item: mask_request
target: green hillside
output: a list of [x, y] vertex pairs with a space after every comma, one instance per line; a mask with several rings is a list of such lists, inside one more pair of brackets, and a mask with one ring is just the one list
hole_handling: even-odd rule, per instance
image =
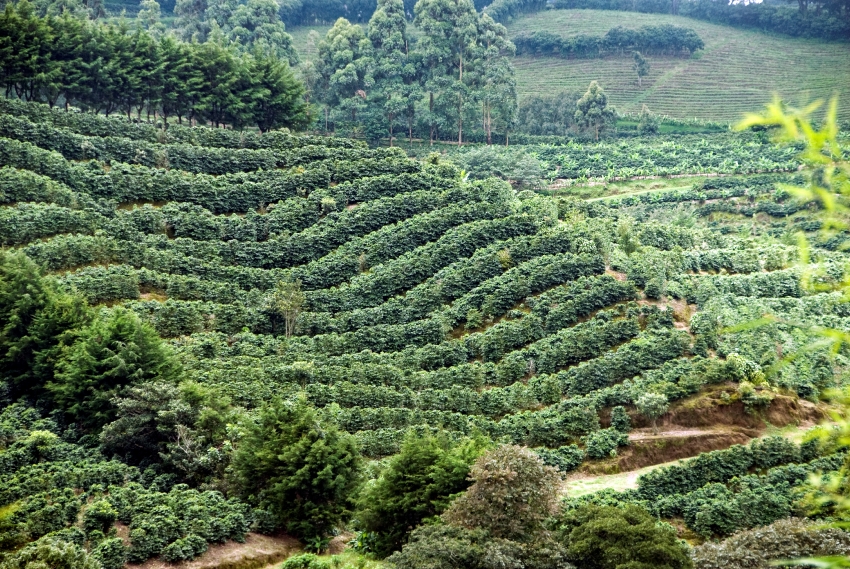
[[[705, 42], [706, 49], [691, 59], [649, 55], [651, 70], [638, 89], [630, 57], [567, 60], [558, 58], [520, 56], [515, 59], [519, 100], [530, 95], [547, 95], [564, 89], [584, 92], [591, 80], [598, 80], [620, 113], [639, 112], [644, 103], [655, 113], [678, 118], [696, 118], [731, 122], [740, 119], [742, 114], [755, 108], [775, 92], [795, 103], [839, 94], [842, 100], [850, 100], [850, 44], [832, 43], [776, 36], [674, 16], [613, 11], [579, 10], [551, 10], [522, 17], [507, 26], [511, 38], [523, 32], [545, 31], [565, 36], [581, 34], [603, 35], [617, 25], [634, 28], [645, 25], [670, 24], [693, 28]], [[323, 37], [331, 26], [312, 26], [290, 28], [296, 48], [304, 61], [314, 58], [315, 48], [307, 36], [312, 29]], [[850, 119], [850, 106], [843, 105], [841, 119]]]
[[[517, 57], [515, 61], [519, 96], [551, 94], [561, 89], [584, 90], [591, 80], [598, 80], [620, 112], [639, 112], [644, 103], [654, 112], [680, 118], [699, 118], [724, 121], [737, 120], [775, 92], [795, 103], [805, 99], [826, 98], [837, 91], [843, 100], [850, 98], [850, 44], [830, 43], [775, 36], [674, 16], [613, 11], [578, 10], [551, 10], [520, 18], [507, 27], [511, 37], [523, 32], [545, 31], [567, 36], [583, 33], [601, 35], [617, 25], [635, 28], [644, 25], [670, 24], [693, 28], [705, 42], [705, 51], [691, 59], [655, 56], [649, 57], [652, 69], [638, 89], [630, 57], [570, 60], [548, 57]], [[844, 105], [841, 118], [850, 118], [850, 106]]]

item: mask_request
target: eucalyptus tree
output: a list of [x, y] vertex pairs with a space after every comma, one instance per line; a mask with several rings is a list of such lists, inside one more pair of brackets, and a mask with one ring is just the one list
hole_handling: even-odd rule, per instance
[[318, 43], [316, 66], [316, 72], [318, 76], [317, 87], [326, 108], [325, 122], [327, 127], [330, 108], [339, 109], [346, 114], [355, 128], [358, 124], [358, 112], [366, 107], [366, 100], [369, 92], [374, 84], [373, 71], [372, 45], [359, 25], [354, 25], [344, 18], [339, 18], [323, 40]]
[[[420, 44], [429, 72], [429, 108], [433, 114], [435, 95], [449, 99], [450, 103], [443, 106], [446, 111], [452, 110], [452, 119], [456, 126], [458, 145], [462, 145], [464, 120], [468, 107], [470, 95], [470, 66], [475, 56], [479, 31], [479, 19], [472, 0], [419, 0], [415, 7], [415, 23], [424, 34]], [[436, 89], [442, 89], [442, 93], [436, 93]], [[434, 126], [431, 130], [433, 140]]]
[[495, 22], [488, 14], [483, 14], [479, 20], [478, 46], [476, 52], [475, 68], [478, 80], [478, 97], [481, 103], [482, 122], [487, 144], [492, 144], [492, 134], [494, 123], [504, 130], [507, 144], [508, 130], [514, 125], [517, 109], [516, 85], [514, 69], [507, 56], [515, 52], [514, 46], [507, 38], [505, 26]]
[[411, 140], [417, 101], [421, 98], [421, 88], [419, 84], [419, 58], [412, 52], [406, 28], [407, 24], [402, 0], [379, 0], [377, 9], [369, 22], [367, 35], [372, 44], [375, 86], [369, 98], [376, 103], [387, 124], [390, 144], [393, 145], [393, 128], [402, 118], [406, 119], [408, 135]]
[[611, 122], [615, 119], [616, 114], [613, 108], [608, 107], [608, 101], [607, 96], [596, 81], [592, 81], [589, 86], [588, 91], [577, 101], [576, 105], [575, 120], [576, 124], [584, 129], [593, 131], [595, 136], [595, 140], [599, 141], [599, 133]]

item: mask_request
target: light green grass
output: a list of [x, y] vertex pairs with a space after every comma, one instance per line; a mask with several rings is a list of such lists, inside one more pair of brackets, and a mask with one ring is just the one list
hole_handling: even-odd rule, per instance
[[317, 47], [315, 42], [311, 41], [310, 34], [311, 31], [316, 31], [320, 39], [325, 37], [325, 36], [332, 26], [330, 25], [315, 25], [311, 26], [300, 26], [287, 28], [287, 32], [292, 36], [293, 45], [302, 61], [309, 61], [315, 58]]
[[545, 31], [567, 36], [583, 33], [600, 35], [616, 25], [633, 28], [645, 25], [670, 24], [694, 28], [707, 46], [698, 57], [689, 59], [655, 56], [648, 56], [652, 69], [639, 89], [630, 57], [567, 60], [553, 57], [516, 57], [518, 96], [553, 94], [561, 90], [584, 91], [591, 80], [598, 80], [608, 94], [612, 103], [622, 112], [639, 112], [644, 103], [655, 113], [678, 118], [697, 118], [724, 121], [738, 121], [745, 112], [758, 111], [775, 91], [794, 104], [807, 100], [828, 97], [836, 91], [841, 98], [840, 113], [842, 119], [850, 119], [850, 44], [829, 43], [769, 35], [754, 31], [713, 24], [678, 16], [612, 11], [580, 10], [549, 10], [519, 18], [507, 27], [511, 38], [522, 32]]

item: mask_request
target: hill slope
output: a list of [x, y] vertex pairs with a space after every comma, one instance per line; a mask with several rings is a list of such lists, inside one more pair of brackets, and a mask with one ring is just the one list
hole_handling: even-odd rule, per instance
[[[744, 112], [755, 109], [775, 91], [795, 103], [828, 97], [837, 92], [843, 101], [850, 98], [850, 44], [832, 43], [776, 36], [675, 16], [612, 11], [582, 10], [552, 10], [520, 17], [508, 26], [510, 38], [524, 32], [544, 31], [566, 36], [581, 34], [603, 35], [618, 24], [631, 29], [646, 25], [671, 24], [695, 29], [706, 44], [705, 50], [692, 59], [656, 56], [648, 56], [652, 69], [638, 89], [630, 56], [569, 60], [551, 57], [518, 56], [514, 61], [517, 73], [517, 89], [520, 100], [531, 95], [547, 95], [563, 90], [585, 90], [591, 80], [598, 80], [620, 112], [639, 112], [644, 103], [655, 113], [678, 118], [697, 118], [721, 121], [737, 121]], [[312, 26], [290, 28], [295, 46], [303, 61], [315, 58], [315, 47], [307, 35], [313, 29], [323, 38], [330, 26]], [[843, 105], [841, 119], [850, 119], [850, 105]]]
[[[521, 56], [515, 59], [519, 97], [550, 94], [563, 89], [584, 91], [591, 80], [598, 80], [605, 89], [614, 105], [622, 112], [638, 112], [644, 103], [654, 112], [680, 118], [699, 118], [724, 121], [738, 120], [744, 112], [751, 110], [774, 91], [794, 102], [804, 99], [826, 98], [836, 91], [844, 101], [850, 96], [850, 44], [829, 43], [776, 36], [675, 16], [612, 11], [580, 10], [551, 10], [519, 18], [507, 27], [512, 38], [523, 32], [545, 31], [567, 36], [583, 33], [601, 35], [618, 25], [633, 29], [643, 25], [670, 24], [693, 28], [705, 42], [705, 51], [691, 59], [655, 56], [649, 57], [652, 68], [642, 87], [638, 88], [630, 57], [568, 60], [558, 58]], [[850, 119], [850, 106], [844, 105], [842, 118]]]

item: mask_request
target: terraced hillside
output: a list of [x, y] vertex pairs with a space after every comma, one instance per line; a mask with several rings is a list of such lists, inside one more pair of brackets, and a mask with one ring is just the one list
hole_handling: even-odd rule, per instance
[[[775, 91], [793, 103], [827, 98], [837, 92], [844, 101], [850, 93], [850, 45], [781, 37], [714, 24], [677, 16], [613, 11], [579, 10], [550, 10], [522, 17], [508, 25], [509, 35], [514, 36], [523, 32], [545, 31], [565, 36], [584, 34], [602, 35], [615, 26], [634, 28], [644, 25], [670, 24], [694, 29], [705, 43], [705, 51], [690, 59], [656, 56], [649, 58], [652, 68], [638, 88], [630, 57], [568, 60], [549, 57], [517, 57], [514, 62], [517, 69], [517, 88], [520, 96], [550, 94], [565, 89], [583, 92], [591, 80], [598, 80], [620, 112], [639, 112], [644, 103], [654, 112], [680, 118], [697, 118], [734, 122]], [[850, 108], [844, 105], [842, 119], [850, 119]]]
[[[769, 306], [822, 319], [836, 306], [829, 296], [802, 299], [791, 246], [736, 236], [740, 224], [777, 236], [804, 211], [774, 189], [775, 178], [719, 179], [689, 193], [646, 197], [665, 201], [589, 205], [515, 193], [502, 181], [461, 182], [454, 167], [409, 161], [393, 149], [370, 150], [345, 140], [287, 136], [252, 138], [220, 131], [168, 129], [173, 142], [156, 140], [154, 128], [109, 120], [110, 129], [125, 136], [98, 136], [101, 118], [31, 111], [38, 124], [5, 115], [2, 148], [4, 202], [1, 242], [17, 247], [95, 303], [123, 303], [153, 323], [159, 333], [174, 339], [192, 375], [222, 386], [237, 401], [251, 408], [274, 394], [305, 393], [358, 437], [368, 455], [392, 454], [407, 428], [438, 424], [463, 433], [475, 428], [525, 444], [556, 448], [576, 442], [599, 427], [594, 409], [628, 401], [644, 382], [662, 381], [676, 398], [700, 388], [678, 386], [679, 380], [693, 381], [694, 367], [714, 365], [706, 356], [717, 332], [689, 320], [691, 311], [716, 311], [730, 324]], [[285, 338], [283, 322], [270, 301], [277, 282], [298, 280], [307, 299], [294, 336]], [[627, 258], [612, 238], [623, 213], [646, 221], [632, 230], [649, 251]], [[678, 216], [693, 211], [699, 220], [734, 217], [731, 232], [717, 230], [716, 221], [689, 228], [663, 223], [673, 202]], [[757, 362], [766, 358], [763, 345], [751, 346], [735, 335], [721, 340], [722, 354], [736, 351]], [[809, 395], [824, 387], [802, 382], [790, 366], [781, 384]], [[634, 302], [647, 296], [687, 300], [688, 308], [675, 312], [656, 302]]]
[[[0, 245], [25, 253], [68, 290], [82, 295], [105, 314], [126, 306], [171, 342], [187, 377], [218, 389], [250, 414], [274, 398], [306, 398], [324, 417], [354, 435], [364, 456], [378, 458], [397, 453], [407, 433], [445, 430], [455, 437], [480, 432], [496, 440], [526, 445], [565, 473], [592, 461], [609, 461], [630, 444], [629, 429], [646, 424], [634, 403], [650, 391], [675, 403], [716, 392], [718, 404], [759, 415], [775, 400], [813, 399], [836, 382], [847, 353], [831, 359], [824, 349], [809, 350], [782, 367], [777, 364], [813, 339], [804, 324], [850, 329], [850, 306], [837, 294], [803, 289], [793, 232], [809, 233], [822, 283], [842, 278], [844, 236], [819, 241], [811, 204], [797, 202], [778, 185], [794, 178], [785, 173], [703, 179], [688, 189], [591, 202], [519, 192], [500, 180], [466, 181], [452, 164], [409, 160], [399, 149], [372, 149], [345, 139], [171, 126], [167, 129], [3, 100], [0, 109]], [[107, 484], [126, 484], [107, 493], [124, 522], [154, 535], [164, 516], [178, 529], [187, 503], [218, 520], [199, 536], [176, 529], [163, 538], [130, 533], [130, 558], [139, 562], [161, 553], [179, 561], [200, 554], [209, 542], [244, 538], [247, 528], [263, 524], [261, 515], [212, 491], [201, 493], [123, 464], [93, 457], [66, 483], [97, 498]], [[800, 482], [811, 469], [838, 466], [843, 458], [833, 450], [773, 442], [766, 452], [753, 446], [725, 477], [699, 479], [688, 487], [662, 488], [660, 474], [621, 499], [640, 502], [667, 494], [660, 515], [678, 516], [683, 495], [769, 468], [786, 468], [766, 482]], [[19, 453], [5, 467], [16, 483], [0, 502], [42, 499], [26, 480], [42, 468], [29, 443], [54, 427], [10, 405]], [[754, 143], [747, 151], [754, 163], [793, 162], [792, 151]], [[625, 172], [637, 158], [625, 149], [608, 155], [607, 171]], [[736, 520], [737, 529], [787, 516], [789, 502], [760, 516]], [[295, 288], [304, 293], [300, 314], [283, 306], [280, 293]], [[562, 163], [585, 164], [599, 149], [574, 146]], [[72, 444], [60, 452], [65, 468], [88, 452]], [[62, 499], [76, 513], [82, 501], [69, 488]], [[718, 536], [726, 530], [687, 522], [695, 531]], [[768, 313], [775, 318], [757, 329], [743, 325]], [[55, 476], [43, 482], [57, 488], [64, 482]], [[568, 176], [588, 175], [577, 165]], [[149, 496], [135, 508], [135, 494]]]

